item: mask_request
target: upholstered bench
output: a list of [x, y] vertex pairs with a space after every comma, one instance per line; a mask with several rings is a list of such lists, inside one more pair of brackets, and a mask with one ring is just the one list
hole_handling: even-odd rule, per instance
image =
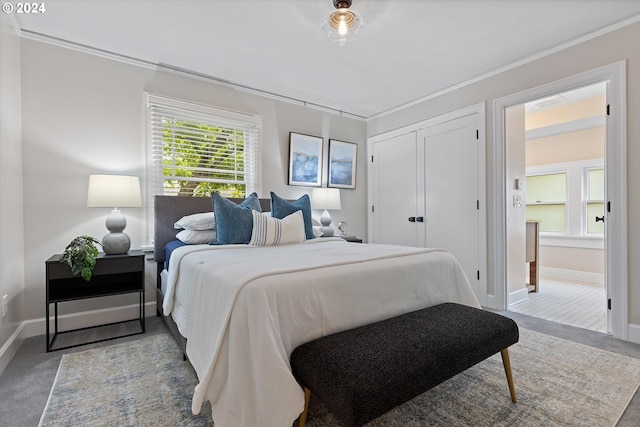
[[454, 303], [444, 303], [389, 319], [327, 336], [301, 345], [291, 355], [292, 372], [305, 391], [305, 408], [299, 419], [299, 426], [304, 427], [311, 393], [318, 397], [335, 416], [347, 426], [361, 426], [491, 356], [501, 352], [512, 402], [516, 399], [507, 348], [519, 340], [518, 326], [513, 320], [498, 314]]

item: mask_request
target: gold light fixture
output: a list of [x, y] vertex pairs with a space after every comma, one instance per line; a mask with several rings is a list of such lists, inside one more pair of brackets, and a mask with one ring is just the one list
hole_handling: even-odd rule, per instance
[[337, 43], [343, 47], [347, 41], [353, 39], [364, 26], [364, 19], [356, 12], [348, 9], [352, 5], [352, 0], [333, 0], [333, 5], [337, 10], [322, 21], [322, 30], [330, 40]]

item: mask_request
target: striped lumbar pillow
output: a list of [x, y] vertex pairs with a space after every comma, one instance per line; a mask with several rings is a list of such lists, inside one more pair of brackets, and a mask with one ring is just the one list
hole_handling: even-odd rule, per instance
[[253, 227], [251, 239], [249, 244], [257, 246], [276, 245], [290, 243], [297, 243], [305, 241], [305, 234], [304, 221], [302, 211], [299, 210], [281, 219], [267, 216], [252, 210], [253, 220]]

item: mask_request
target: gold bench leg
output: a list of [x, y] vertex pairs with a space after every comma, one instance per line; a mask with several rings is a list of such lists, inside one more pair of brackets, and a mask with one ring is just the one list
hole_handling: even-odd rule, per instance
[[310, 396], [311, 392], [310, 391], [307, 387], [304, 387], [305, 401], [304, 409], [303, 411], [299, 417], [298, 422], [298, 427], [305, 427], [309, 406]]
[[508, 349], [506, 348], [501, 350], [501, 354], [504, 367], [508, 383], [510, 393], [512, 402], [515, 403], [517, 402], [512, 374], [510, 362], [509, 358]]

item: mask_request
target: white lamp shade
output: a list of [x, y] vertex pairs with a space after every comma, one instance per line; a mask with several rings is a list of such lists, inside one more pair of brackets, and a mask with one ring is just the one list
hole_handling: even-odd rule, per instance
[[311, 205], [313, 209], [340, 210], [341, 208], [340, 190], [336, 188], [317, 188], [312, 190]]
[[139, 178], [134, 176], [114, 175], [89, 175], [89, 182], [87, 200], [87, 207], [142, 207]]

